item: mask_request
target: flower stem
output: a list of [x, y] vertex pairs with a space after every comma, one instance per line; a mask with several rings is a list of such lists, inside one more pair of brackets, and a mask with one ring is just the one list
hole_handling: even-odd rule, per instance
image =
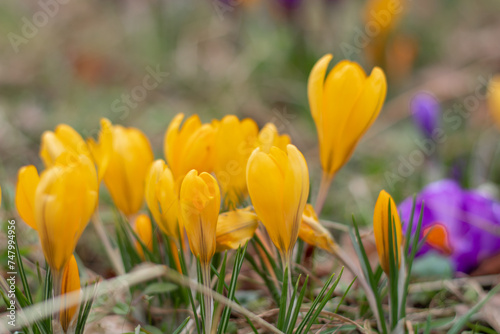
[[325, 172], [323, 172], [320, 184], [320, 186], [316, 200], [315, 207], [315, 211], [318, 216], [320, 215], [327, 197], [330, 186], [333, 179], [333, 176], [328, 174]]
[[[210, 334], [212, 325], [213, 307], [213, 296], [209, 293], [204, 294], [205, 312], [205, 334]], [[207, 289], [211, 290], [210, 263], [202, 263], [202, 272], [203, 284]]]
[[97, 210], [96, 210], [92, 217], [92, 222], [97, 234], [101, 240], [101, 241], [110, 260], [113, 267], [118, 275], [122, 275], [125, 274], [125, 270], [120, 254], [113, 247], [110, 242], [108, 238]]
[[[64, 270], [64, 268], [59, 271], [52, 270], [52, 285], [54, 298], [59, 296], [62, 295], [62, 282]], [[60, 309], [59, 310], [59, 312], [54, 312], [54, 318], [58, 323], [61, 319], [61, 306], [63, 306], [59, 303], [55, 303], [53, 304], [54, 310]]]

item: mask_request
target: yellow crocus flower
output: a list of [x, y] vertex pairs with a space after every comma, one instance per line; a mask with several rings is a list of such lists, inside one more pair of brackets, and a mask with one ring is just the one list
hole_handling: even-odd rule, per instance
[[287, 145], [286, 152], [275, 146], [271, 147], [268, 153], [259, 148], [255, 149], [248, 161], [247, 170], [247, 183], [250, 196], [256, 213], [266, 228], [272, 241], [282, 254], [283, 260], [289, 260], [294, 246], [296, 242], [303, 213], [309, 193], [309, 176], [306, 162], [300, 151], [294, 145]]
[[[48, 168], [41, 174], [39, 183], [35, 192], [34, 209], [35, 225], [37, 229], [45, 257], [49, 265], [54, 272], [55, 279], [60, 274], [71, 257], [77, 242], [86, 226], [97, 205], [98, 193], [98, 182], [94, 164], [89, 158], [83, 155], [69, 157], [71, 153], [66, 152], [57, 159], [52, 167]], [[57, 292], [57, 283], [55, 286]]]
[[[105, 171], [103, 179], [105, 184], [108, 189], [115, 204], [121, 212], [127, 216], [133, 215], [141, 209], [143, 202], [145, 190], [144, 180], [154, 157], [148, 138], [139, 130], [135, 128], [128, 128], [118, 125], [110, 125], [112, 137], [112, 150], [107, 167]], [[104, 143], [100, 142], [99, 144], [92, 148], [92, 152], [97, 152]]]
[[[395, 251], [397, 248], [398, 260], [398, 264], [399, 266], [401, 255], [401, 247], [403, 236], [402, 237], [401, 223], [395, 202], [389, 194], [384, 189], [380, 193], [375, 206], [373, 220], [373, 224], [376, 246], [379, 258], [380, 264], [385, 273], [389, 276], [390, 265], [389, 242], [389, 224], [394, 221], [395, 229], [393, 229], [394, 251], [394, 256], [397, 256]], [[389, 204], [391, 209], [391, 217], [389, 221]]]
[[216, 228], [220, 207], [220, 191], [217, 182], [213, 176], [205, 172], [198, 174], [197, 170], [192, 170], [185, 176], [180, 189], [180, 209], [182, 216], [185, 229], [189, 240], [189, 244], [192, 252], [200, 261], [203, 265], [209, 263], [215, 252], [216, 244]]
[[276, 146], [282, 150], [286, 150], [286, 146], [291, 143], [291, 139], [287, 134], [279, 135], [278, 131], [276, 127], [273, 123], [267, 123], [260, 131], [258, 135], [257, 146], [261, 148], [263, 152], [268, 152], [272, 146]]
[[170, 170], [163, 160], [157, 159], [151, 166], [146, 176], [145, 195], [147, 205], [154, 219], [162, 231], [168, 236], [177, 244], [179, 240], [179, 233], [180, 229], [179, 224], [179, 192], [172, 174]]
[[364, 133], [368, 130], [379, 114], [386, 96], [386, 80], [383, 71], [377, 67], [373, 69], [371, 74], [367, 77], [364, 71], [357, 63], [344, 60], [339, 62], [326, 77], [327, 68], [332, 58], [331, 54], [327, 54], [316, 63], [311, 72], [308, 83], [308, 95], [311, 113], [317, 128], [322, 169], [329, 177], [333, 177], [338, 170], [349, 160], [357, 144]]
[[222, 213], [218, 218], [216, 232], [216, 252], [222, 252], [231, 249], [238, 249], [238, 247], [243, 246], [246, 242], [252, 238], [258, 226], [258, 217], [249, 207], [244, 209], [238, 209]]
[[181, 178], [192, 169], [196, 169], [200, 172], [212, 172], [214, 163], [213, 158], [213, 151], [215, 131], [213, 124], [202, 124], [197, 114], [188, 118], [181, 127], [181, 123], [184, 118], [184, 114], [179, 113], [172, 120], [165, 134], [164, 141], [164, 153], [168, 164], [176, 181]]
[[247, 194], [246, 177], [246, 166], [248, 159], [254, 148], [258, 133], [258, 125], [252, 120], [247, 118], [240, 121], [235, 115], [229, 115], [224, 117], [221, 121], [213, 121], [216, 129], [215, 138], [215, 147], [214, 152], [215, 156], [214, 163], [214, 171], [220, 186], [222, 195], [226, 207], [233, 208], [237, 206]]
[[[152, 228], [151, 221], [148, 215], [144, 214], [141, 214], [136, 217], [134, 227], [134, 231], [137, 235], [141, 242], [151, 251], [153, 250], [153, 232]], [[143, 249], [140, 243], [137, 240], [136, 244], [136, 248], [139, 255], [143, 260], [145, 259]]]
[[304, 241], [309, 244], [322, 249], [333, 254], [337, 252], [338, 247], [335, 242], [331, 234], [326, 228], [321, 225], [312, 205], [307, 204], [304, 210], [299, 230], [299, 237]]
[[490, 112], [496, 125], [500, 130], [500, 75], [495, 75], [491, 80], [488, 87], [489, 94], [488, 99], [488, 103]]
[[18, 173], [18, 178], [16, 186], [15, 202], [19, 214], [24, 221], [32, 228], [36, 230], [36, 223], [34, 210], [35, 202], [35, 195], [40, 179], [36, 167], [32, 165], [21, 167]]
[[65, 124], [61, 124], [56, 127], [55, 132], [49, 131], [45, 131], [42, 135], [40, 151], [40, 156], [46, 168], [47, 167], [51, 167], [59, 156], [68, 151], [78, 155], [84, 155], [91, 159], [92, 159], [90, 152], [86, 143], [80, 135], [71, 127]]
[[60, 315], [60, 321], [63, 328], [64, 332], [66, 332], [70, 326], [73, 319], [78, 309], [78, 305], [67, 307], [67, 301], [64, 295], [76, 291], [80, 291], [81, 287], [80, 283], [80, 279], [77, 262], [74, 256], [72, 256], [69, 261], [64, 270], [62, 278], [62, 282], [61, 293], [63, 295], [61, 308]]

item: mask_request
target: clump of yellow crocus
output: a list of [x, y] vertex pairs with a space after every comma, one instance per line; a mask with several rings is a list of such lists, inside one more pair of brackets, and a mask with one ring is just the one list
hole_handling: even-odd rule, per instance
[[[150, 218], [145, 214], [141, 214], [136, 217], [133, 229], [136, 234], [143, 245], [147, 247], [151, 252], [153, 249], [153, 231]], [[140, 257], [144, 260], [145, 258], [143, 248], [138, 240], [135, 246]]]
[[[265, 227], [272, 241], [280, 252], [283, 263], [283, 268], [288, 268], [289, 276], [291, 270], [290, 266], [291, 255], [297, 239], [303, 213], [309, 193], [309, 177], [307, 164], [301, 152], [294, 145], [287, 145], [285, 152], [274, 145], [267, 153], [260, 148], [255, 149], [249, 159], [247, 167], [247, 183], [249, 192], [255, 211]], [[291, 298], [291, 288], [288, 292], [289, 302]]]
[[331, 181], [336, 173], [350, 158], [360, 139], [373, 123], [379, 114], [385, 99], [387, 86], [384, 72], [376, 66], [372, 71], [370, 76], [366, 76], [365, 72], [357, 63], [345, 60], [340, 62], [326, 75], [327, 69], [332, 57], [329, 53], [320, 59], [314, 66], [310, 74], [308, 82], [308, 97], [312, 116], [317, 128], [321, 164], [323, 171], [322, 181], [316, 204], [316, 213], [320, 212], [324, 203]]
[[215, 129], [212, 124], [202, 124], [197, 114], [187, 118], [181, 128], [182, 121], [185, 114], [179, 113], [171, 121], [165, 134], [164, 141], [164, 153], [168, 164], [173, 174], [175, 180], [181, 179], [184, 176], [192, 169], [196, 169], [200, 172], [212, 172], [214, 163], [214, 147]]
[[263, 152], [268, 152], [272, 146], [276, 146], [282, 150], [286, 150], [286, 146], [291, 143], [291, 139], [287, 134], [279, 135], [278, 131], [276, 127], [273, 123], [268, 123], [259, 131], [257, 142], [257, 146], [261, 148]]
[[244, 209], [238, 209], [221, 213], [218, 218], [216, 232], [216, 252], [222, 252], [231, 249], [238, 249], [238, 247], [242, 246], [253, 237], [258, 226], [258, 217], [249, 207]]
[[497, 128], [500, 129], [500, 75], [495, 75], [489, 83], [488, 90], [489, 91], [488, 102], [489, 109], [494, 121], [495, 121]]
[[258, 126], [254, 121], [248, 118], [240, 121], [235, 115], [229, 115], [224, 117], [221, 121], [212, 121], [216, 129], [214, 151], [214, 171], [221, 188], [221, 192], [226, 208], [235, 208], [244, 198], [247, 194], [246, 177], [246, 166], [248, 159], [254, 148], [258, 133]]
[[60, 314], [60, 321], [64, 332], [67, 332], [77, 311], [78, 307], [77, 305], [68, 307], [67, 306], [68, 301], [65, 295], [76, 291], [80, 291], [81, 287], [80, 283], [80, 279], [77, 262], [74, 256], [72, 256], [65, 268], [62, 278], [61, 295], [62, 293], [62, 302]]
[[[401, 248], [403, 236], [402, 237], [401, 223], [395, 202], [389, 194], [384, 189], [380, 193], [375, 206], [373, 220], [374, 235], [378, 254], [381, 267], [388, 276], [390, 273], [390, 253], [389, 224], [393, 224], [394, 228], [392, 228], [393, 242], [393, 256], [396, 257], [396, 250], [397, 248], [398, 264], [399, 267], [401, 256]], [[390, 205], [391, 217], [389, 217], [389, 207]]]
[[[122, 213], [129, 217], [137, 213], [141, 208], [143, 203], [145, 186], [144, 181], [147, 172], [154, 158], [150, 143], [147, 137], [139, 130], [135, 128], [126, 128], [122, 126], [108, 124], [103, 130], [111, 132], [112, 140], [112, 148], [103, 178], [105, 184], [108, 189], [115, 204]], [[105, 150], [106, 140], [101, 140], [97, 143], [89, 142], [93, 156], [98, 157], [102, 155]], [[108, 134], [102, 134], [101, 138], [107, 138]]]
[[[216, 229], [220, 206], [220, 190], [216, 180], [213, 176], [205, 172], [199, 173], [193, 169], [184, 178], [180, 190], [180, 210], [182, 215], [182, 219], [188, 238], [191, 251], [201, 263], [204, 285], [210, 289], [210, 263], [216, 249]], [[205, 295], [205, 333], [211, 333], [212, 318], [213, 312], [213, 300], [211, 295]]]

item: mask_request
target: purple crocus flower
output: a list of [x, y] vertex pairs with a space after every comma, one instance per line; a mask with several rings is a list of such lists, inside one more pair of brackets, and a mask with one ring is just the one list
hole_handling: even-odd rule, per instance
[[425, 137], [431, 138], [435, 129], [437, 129], [440, 125], [441, 111], [439, 103], [435, 97], [429, 93], [421, 92], [414, 96], [410, 103], [410, 108], [414, 122], [417, 127], [422, 133]]
[[[415, 232], [423, 200], [424, 208], [422, 220], [422, 231], [421, 238], [432, 229], [433, 233], [417, 254], [417, 257], [433, 250], [448, 255], [456, 271], [468, 273], [475, 269], [484, 259], [500, 253], [500, 203], [473, 190], [463, 190], [454, 180], [442, 180], [426, 186], [416, 198], [415, 216], [412, 230]], [[406, 230], [410, 219], [413, 199], [408, 198], [399, 205], [401, 217], [404, 222], [403, 230]]]

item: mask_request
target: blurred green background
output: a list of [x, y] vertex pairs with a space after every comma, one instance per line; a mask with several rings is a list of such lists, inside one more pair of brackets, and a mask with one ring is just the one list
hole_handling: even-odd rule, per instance
[[[41, 133], [61, 123], [68, 123], [84, 136], [95, 136], [99, 128], [99, 119], [106, 116], [114, 123], [137, 127], [148, 135], [158, 158], [163, 156], [163, 134], [175, 113], [198, 114], [206, 122], [227, 114], [254, 118], [261, 127], [267, 122], [274, 122], [280, 131], [290, 134], [294, 143], [305, 153], [311, 172], [312, 202], [316, 196], [320, 175], [316, 136], [307, 101], [307, 78], [314, 63], [325, 53], [334, 53], [334, 63], [346, 58], [358, 61], [368, 73], [376, 65], [382, 66], [388, 77], [388, 96], [380, 117], [361, 142], [351, 160], [336, 177], [324, 213], [325, 219], [347, 222], [353, 213], [362, 221], [370, 221], [377, 194], [383, 188], [391, 192], [398, 202], [431, 181], [458, 173], [464, 185], [474, 188], [500, 179], [496, 143], [499, 137], [488, 113], [485, 87], [492, 73], [500, 72], [500, 1], [430, 0], [399, 1], [403, 11], [380, 33], [370, 35], [367, 1], [316, 0], [298, 1], [270, 0], [199, 0], [195, 1], [139, 0], [45, 0], [35, 1], [3, 0], [0, 4], [0, 160], [0, 179], [7, 209], [12, 201], [17, 171], [22, 165], [33, 164], [42, 168], [38, 153]], [[402, 173], [400, 169], [424, 140], [411, 122], [409, 100], [418, 91], [431, 91], [442, 103], [443, 115], [460, 114], [461, 124], [442, 122], [446, 138], [432, 154]], [[144, 79], [153, 71], [157, 79], [145, 83], [152, 89], [144, 89]], [[477, 104], [465, 105], [471, 96], [476, 98]]]

